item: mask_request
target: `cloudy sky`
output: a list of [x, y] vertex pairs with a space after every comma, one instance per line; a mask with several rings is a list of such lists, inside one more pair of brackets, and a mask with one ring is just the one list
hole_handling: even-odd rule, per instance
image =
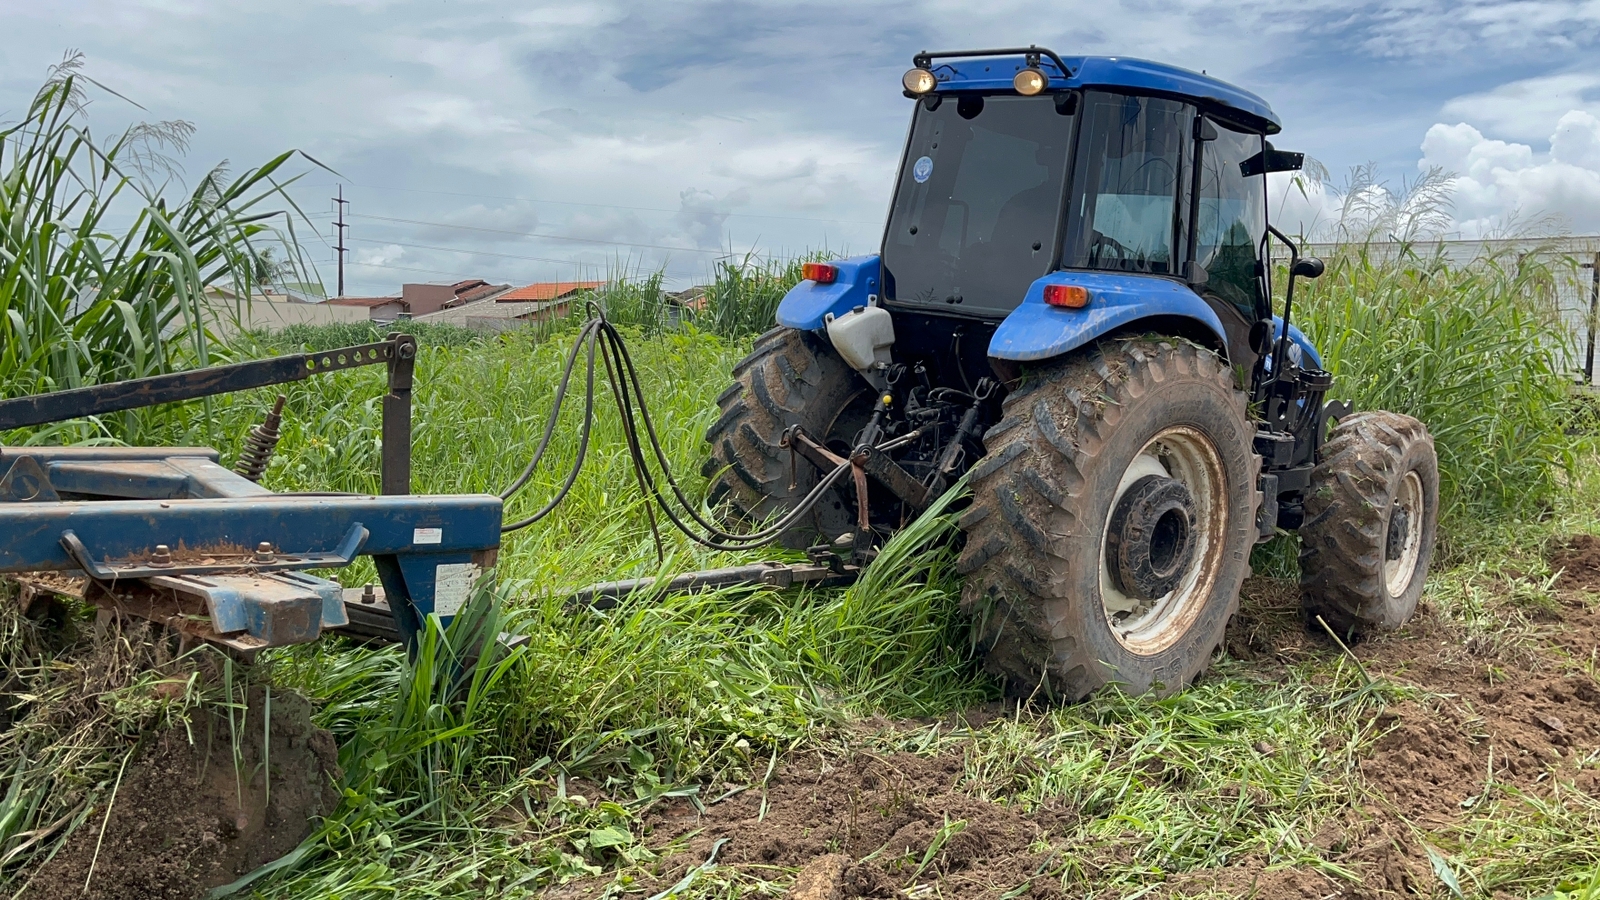
[[[1278, 146], [1310, 152], [1340, 181], [1350, 166], [1370, 161], [1396, 187], [1436, 164], [1458, 175], [1452, 229], [1470, 236], [1554, 213], [1575, 233], [1600, 232], [1600, 0], [1404, 0], [1388, 3], [1309, 0], [1287, 5], [1211, 0], [745, 2], [544, 3], [506, 0], [210, 0], [0, 0], [9, 38], [0, 50], [0, 118], [13, 119], [66, 49], [82, 49], [88, 74], [145, 107], [102, 96], [90, 112], [95, 128], [112, 129], [137, 117], [190, 120], [200, 129], [185, 163], [191, 179], [220, 159], [245, 167], [291, 147], [303, 150], [337, 173], [311, 169], [294, 190], [322, 234], [307, 252], [332, 287], [329, 199], [338, 184], [351, 202], [348, 294], [392, 293], [400, 282], [480, 277], [513, 283], [663, 266], [676, 285], [697, 280], [728, 251], [790, 254], [815, 247], [866, 252], [876, 246], [909, 110], [897, 80], [917, 50], [1040, 43], [1061, 53], [1140, 56], [1207, 71], [1263, 94], [1286, 122]], [[1326, 198], [1293, 201], [1290, 216], [1325, 215]]]

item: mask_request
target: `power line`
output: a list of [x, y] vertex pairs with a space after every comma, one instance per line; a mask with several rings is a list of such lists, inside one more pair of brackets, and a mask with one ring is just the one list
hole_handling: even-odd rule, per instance
[[719, 255], [723, 251], [692, 248], [573, 237], [557, 235], [522, 232], [473, 226], [362, 214], [351, 214], [355, 218], [445, 228], [532, 238], [662, 250]]
[[458, 272], [428, 269], [423, 268], [374, 263], [368, 263], [352, 261], [348, 265], [360, 267], [377, 268], [409, 271], [448, 276], [459, 280], [464, 278], [475, 277]]
[[[680, 209], [646, 207], [517, 197], [513, 196], [403, 188], [390, 186], [351, 183], [355, 187], [401, 192], [502, 200], [530, 203], [538, 203], [579, 207], [674, 213], [684, 211]], [[786, 216], [765, 214], [726, 212], [718, 215], [741, 218], [753, 218], [881, 226], [882, 221], [850, 220], [820, 217]]]

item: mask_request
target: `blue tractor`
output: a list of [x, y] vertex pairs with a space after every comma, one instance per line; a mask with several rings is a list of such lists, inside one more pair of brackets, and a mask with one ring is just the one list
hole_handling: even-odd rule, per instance
[[[866, 562], [883, 540], [965, 475], [973, 493], [961, 516], [963, 601], [986, 665], [1018, 693], [1077, 699], [1111, 683], [1131, 692], [1180, 690], [1202, 672], [1223, 641], [1255, 545], [1284, 530], [1299, 530], [1304, 610], [1344, 637], [1400, 626], [1415, 611], [1433, 550], [1438, 490], [1437, 458], [1426, 427], [1411, 417], [1324, 401], [1333, 382], [1309, 340], [1291, 324], [1294, 282], [1324, 271], [1267, 221], [1267, 174], [1299, 168], [1303, 157], [1272, 146], [1281, 124], [1264, 99], [1216, 79], [1169, 65], [1115, 57], [1061, 57], [1046, 48], [918, 54], [902, 82], [914, 112], [879, 253], [811, 265], [719, 399], [721, 415], [707, 432], [713, 493], [747, 520], [799, 519], [783, 540], [820, 560]], [[1274, 315], [1270, 239], [1289, 250], [1288, 282], [1281, 315]]]

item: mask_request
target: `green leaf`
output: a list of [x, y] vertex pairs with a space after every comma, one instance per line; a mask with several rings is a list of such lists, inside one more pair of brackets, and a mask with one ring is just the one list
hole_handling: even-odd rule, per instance
[[1461, 898], [1463, 895], [1458, 878], [1449, 860], [1430, 846], [1424, 845], [1432, 866], [1433, 872], [1455, 897]]
[[609, 826], [594, 829], [589, 832], [589, 843], [591, 847], [598, 849], [623, 846], [633, 843], [633, 835], [628, 831], [618, 827]]

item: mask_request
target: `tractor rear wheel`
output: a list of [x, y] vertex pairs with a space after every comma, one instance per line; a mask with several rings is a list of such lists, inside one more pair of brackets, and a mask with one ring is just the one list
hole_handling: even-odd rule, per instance
[[1112, 682], [1132, 693], [1170, 693], [1186, 686], [1207, 666], [1236, 607], [1256, 533], [1258, 459], [1251, 447], [1255, 429], [1228, 365], [1212, 352], [1178, 339], [1116, 340], [1032, 375], [1005, 399], [1003, 420], [985, 434], [986, 456], [971, 470], [972, 502], [959, 521], [968, 538], [958, 566], [966, 578], [961, 605], [973, 616], [974, 637], [990, 670], [1006, 678], [1013, 694], [1039, 693], [1075, 701]]
[[[779, 326], [758, 338], [752, 352], [733, 368], [734, 383], [717, 398], [721, 414], [704, 435], [712, 451], [702, 470], [710, 482], [711, 503], [728, 503], [739, 517], [752, 524], [766, 522], [789, 510], [815, 486], [819, 474], [807, 460], [792, 461], [790, 451], [780, 446], [782, 434], [794, 424], [847, 457], [854, 437], [870, 415], [876, 394], [827, 344], [808, 332]], [[833, 540], [854, 530], [855, 513], [836, 492], [822, 498], [806, 519], [784, 533], [777, 542], [794, 550]]]
[[1413, 616], [1421, 596], [1436, 537], [1439, 476], [1435, 446], [1423, 423], [1409, 416], [1382, 411], [1353, 414], [1339, 423], [1324, 446], [1305, 501], [1305, 521], [1299, 531], [1302, 599], [1308, 618], [1320, 615], [1337, 634], [1351, 636], [1398, 628]]

